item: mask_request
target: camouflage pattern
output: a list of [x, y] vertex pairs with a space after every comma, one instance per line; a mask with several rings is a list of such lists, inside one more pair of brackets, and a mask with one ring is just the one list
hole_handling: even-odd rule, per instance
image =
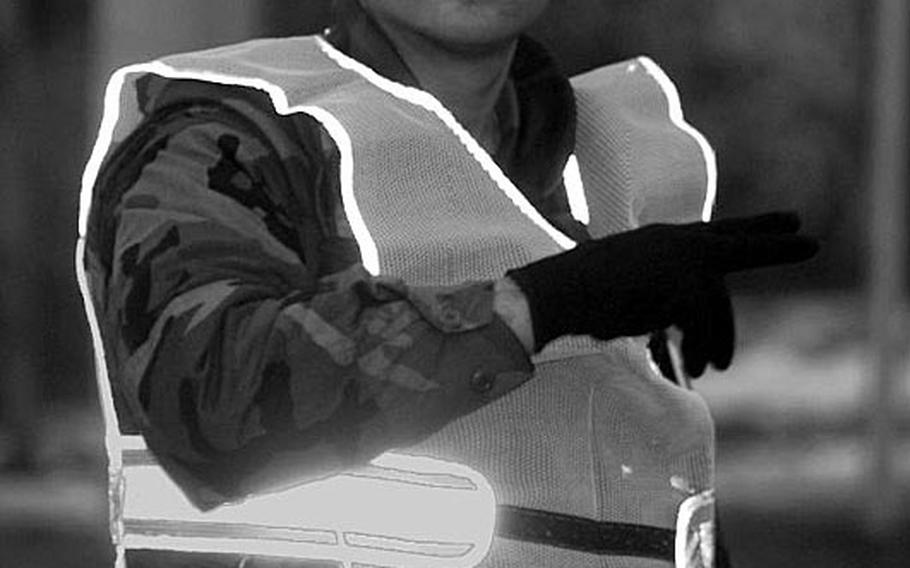
[[278, 117], [261, 94], [239, 88], [146, 76], [136, 84], [144, 122], [110, 153], [97, 182], [90, 220], [86, 261], [106, 349], [122, 431], [143, 433], [157, 457], [195, 502], [204, 507], [287, 482], [318, 477], [367, 460], [390, 448], [414, 444], [450, 421], [506, 393], [502, 389], [480, 392], [470, 382], [475, 372], [530, 376], [531, 364], [519, 342], [492, 311], [492, 282], [473, 282], [448, 288], [413, 287], [391, 276], [373, 277], [364, 269], [339, 199], [336, 150], [320, 127], [305, 116]]

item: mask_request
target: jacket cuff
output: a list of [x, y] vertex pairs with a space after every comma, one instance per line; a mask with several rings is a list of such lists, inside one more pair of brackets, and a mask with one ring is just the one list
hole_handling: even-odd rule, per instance
[[494, 280], [468, 283], [454, 286], [413, 286], [408, 288], [408, 299], [428, 322], [443, 333], [456, 333], [470, 331], [492, 324], [495, 315], [493, 310], [494, 292]]

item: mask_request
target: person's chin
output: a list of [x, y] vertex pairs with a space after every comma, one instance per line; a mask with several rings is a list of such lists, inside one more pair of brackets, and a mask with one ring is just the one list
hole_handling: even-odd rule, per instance
[[504, 31], [500, 28], [487, 30], [469, 26], [463, 28], [450, 30], [444, 35], [438, 35], [433, 38], [434, 42], [452, 52], [470, 55], [483, 55], [496, 52], [510, 48], [521, 33], [521, 29]]

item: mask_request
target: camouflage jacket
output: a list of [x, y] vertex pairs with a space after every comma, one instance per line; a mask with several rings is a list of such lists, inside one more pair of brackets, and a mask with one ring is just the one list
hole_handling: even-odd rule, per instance
[[[338, 155], [332, 139], [307, 116], [278, 117], [263, 93], [247, 89], [147, 76], [137, 86], [144, 122], [108, 156], [96, 185], [87, 242], [105, 292], [97, 303], [122, 431], [143, 433], [155, 455], [196, 502], [212, 505], [291, 480], [319, 477], [368, 460], [383, 451], [416, 443], [451, 421], [509, 392], [531, 377], [532, 365], [521, 344], [492, 310], [492, 282], [468, 282], [452, 288], [416, 287], [394, 278], [371, 276], [360, 264], [359, 252], [342, 209], [337, 177]], [[523, 38], [499, 110], [506, 134], [495, 158], [547, 219], [578, 240], [585, 239], [584, 227], [572, 219], [561, 186], [562, 169], [574, 143], [574, 101], [568, 81], [558, 73], [540, 47]], [[365, 21], [340, 24], [328, 36], [335, 45], [401, 82], [417, 84], [385, 39]], [[127, 373], [139, 380], [134, 395], [118, 383]]]

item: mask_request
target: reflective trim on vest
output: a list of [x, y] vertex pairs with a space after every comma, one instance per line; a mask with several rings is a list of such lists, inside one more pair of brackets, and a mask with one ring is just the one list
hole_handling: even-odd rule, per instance
[[126, 459], [123, 472], [126, 493], [121, 514], [124, 535], [122, 545], [126, 548], [137, 548], [267, 555], [408, 567], [468, 568], [481, 562], [492, 542], [495, 517], [495, 497], [489, 483], [477, 472], [460, 464], [416, 456], [388, 453], [374, 459], [370, 466], [272, 493], [260, 495], [202, 513], [191, 504], [144, 447], [140, 436], [123, 436], [130, 459]]
[[701, 493], [694, 495], [687, 499], [680, 505], [677, 521], [675, 547], [675, 560], [676, 568], [713, 568], [715, 554], [715, 531], [714, 508], [715, 501], [714, 490], [708, 490]]
[[[114, 72], [106, 88], [102, 121], [97, 139], [83, 174], [80, 199], [79, 230], [80, 237], [85, 237], [94, 186], [102, 164], [112, 145], [121, 115], [121, 100], [123, 89], [128, 75], [149, 73], [172, 79], [189, 79], [221, 84], [254, 88], [268, 93], [277, 114], [286, 115], [300, 112], [311, 116], [322, 124], [337, 145], [340, 155], [340, 183], [344, 209], [359, 247], [363, 264], [368, 271], [375, 275], [380, 273], [379, 259], [375, 244], [364, 222], [355, 198], [353, 188], [353, 158], [350, 138], [342, 125], [328, 112], [316, 106], [290, 106], [285, 92], [280, 87], [261, 78], [232, 76], [208, 71], [186, 71], [178, 70], [160, 61], [128, 66]], [[77, 264], [81, 264], [82, 252], [77, 254]]]
[[89, 324], [92, 341], [97, 383], [102, 410], [104, 426], [104, 439], [109, 471], [118, 472], [121, 466], [121, 453], [119, 443], [119, 423], [113, 403], [112, 389], [108, 376], [104, 346], [101, 338], [100, 327], [91, 297], [84, 261], [86, 244], [83, 232], [77, 241], [75, 260], [77, 280], [83, 301], [83, 305]]
[[708, 222], [711, 218], [716, 197], [718, 177], [715, 152], [703, 134], [686, 121], [684, 117], [680, 97], [676, 86], [663, 70], [649, 57], [642, 56], [636, 59], [661, 87], [667, 99], [670, 119], [676, 126], [694, 139], [700, 148], [705, 164], [707, 180], [704, 203], [701, 216], [702, 220]]
[[573, 153], [568, 159], [563, 174], [563, 179], [571, 214], [578, 221], [586, 225], [590, 222], [590, 214], [579, 164], [576, 156]]
[[496, 184], [527, 217], [550, 236], [563, 249], [575, 248], [576, 243], [546, 220], [506, 175], [490, 156], [442, 103], [431, 94], [422, 90], [406, 86], [383, 77], [365, 65], [349, 57], [336, 49], [323, 39], [317, 37], [317, 43], [324, 53], [344, 69], [353, 71], [378, 88], [398, 98], [409, 102], [433, 113], [445, 124], [489, 175]]

